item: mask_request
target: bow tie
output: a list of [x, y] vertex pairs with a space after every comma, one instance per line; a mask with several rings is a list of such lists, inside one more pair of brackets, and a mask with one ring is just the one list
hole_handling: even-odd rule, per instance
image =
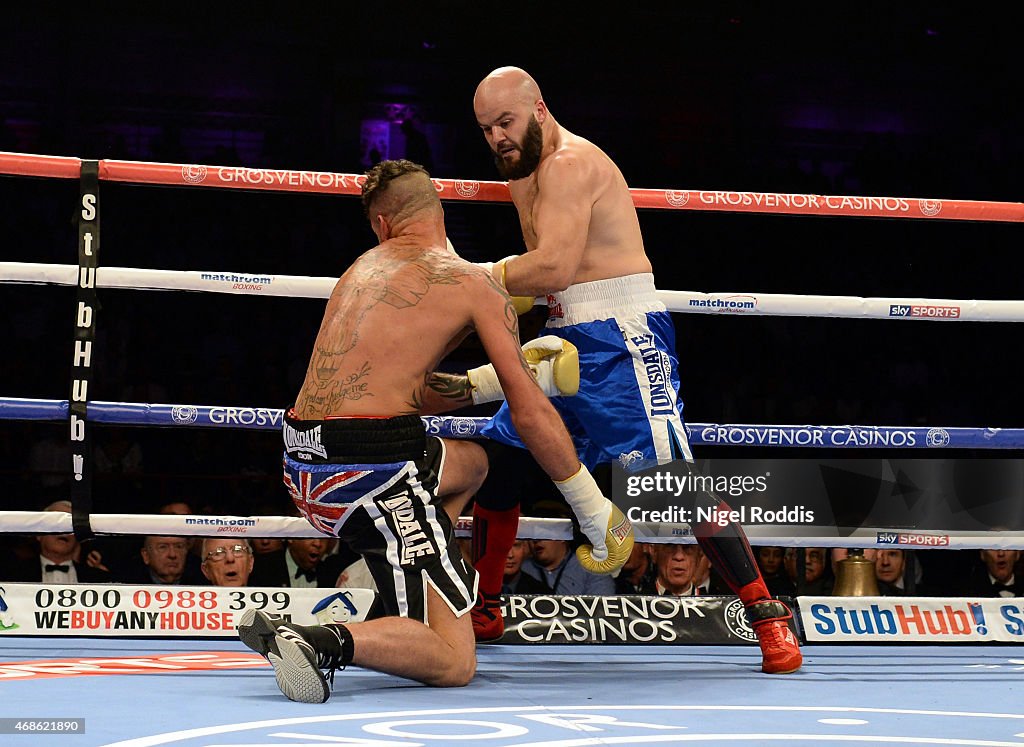
[[1004, 591], [1008, 591], [1012, 593], [1016, 593], [1015, 592], [1014, 586], [1005, 584], [998, 582], [993, 582], [991, 585], [992, 590], [997, 593]]
[[295, 580], [301, 578], [299, 577], [304, 577], [306, 581], [312, 583], [316, 581], [316, 574], [315, 570], [306, 570], [300, 567], [296, 571], [294, 575]]
[[71, 570], [69, 565], [52, 564], [48, 564], [44, 566], [46, 572], [53, 572], [57, 571], [67, 573]]

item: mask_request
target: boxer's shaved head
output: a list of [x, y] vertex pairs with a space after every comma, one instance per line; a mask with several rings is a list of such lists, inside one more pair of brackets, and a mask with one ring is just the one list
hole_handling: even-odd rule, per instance
[[531, 175], [539, 165], [544, 147], [544, 122], [552, 123], [538, 85], [532, 76], [521, 68], [507, 66], [495, 69], [479, 83], [474, 96], [474, 113], [495, 158], [495, 164], [502, 177], [508, 180], [522, 179]]
[[517, 67], [508, 66], [495, 69], [484, 78], [477, 87], [474, 97], [474, 109], [487, 108], [490, 101], [495, 99], [504, 102], [531, 107], [542, 98], [541, 92], [537, 83], [526, 71]]

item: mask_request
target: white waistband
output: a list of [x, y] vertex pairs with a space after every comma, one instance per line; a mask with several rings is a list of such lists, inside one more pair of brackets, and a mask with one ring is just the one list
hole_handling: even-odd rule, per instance
[[557, 327], [607, 319], [619, 316], [642, 314], [654, 311], [665, 311], [666, 307], [658, 298], [653, 273], [642, 273], [570, 285], [566, 290], [547, 295], [549, 313], [547, 327]]

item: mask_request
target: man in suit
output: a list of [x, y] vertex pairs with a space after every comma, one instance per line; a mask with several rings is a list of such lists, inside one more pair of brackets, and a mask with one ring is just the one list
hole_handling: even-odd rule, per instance
[[1021, 554], [1018, 550], [987, 549], [979, 551], [984, 570], [979, 567], [973, 576], [967, 595], [974, 597], [1024, 597], [1024, 580], [1017, 577], [1015, 573], [1015, 565]]
[[516, 540], [509, 552], [506, 561], [503, 579], [502, 594], [546, 594], [550, 591], [542, 581], [522, 571], [523, 562], [529, 556], [530, 550], [529, 542], [523, 540]]
[[884, 596], [907, 596], [909, 593], [906, 575], [907, 557], [903, 550], [889, 548], [887, 549], [878, 549], [875, 555], [875, 574], [880, 594]]
[[333, 540], [325, 536], [315, 538], [289, 539], [282, 550], [260, 554], [256, 559], [249, 583], [253, 586], [280, 587], [335, 587], [341, 572], [360, 557], [345, 547], [336, 554], [327, 555]]
[[756, 558], [767, 587], [774, 597], [795, 596], [795, 586], [792, 580], [787, 576], [784, 565], [785, 548], [778, 546], [759, 546], [757, 550]]
[[655, 593], [655, 579], [656, 571], [652, 556], [652, 545], [643, 543], [636, 543], [629, 558], [619, 574], [615, 579], [616, 595], [650, 595]]
[[607, 574], [598, 574], [588, 571], [581, 563], [569, 541], [558, 539], [539, 539], [530, 541], [532, 557], [525, 559], [521, 565], [522, 573], [532, 576], [546, 587], [546, 593], [565, 595], [609, 596], [614, 595], [614, 580]]
[[[784, 567], [798, 594], [817, 596], [831, 596], [834, 583], [834, 576], [831, 569], [831, 565], [826, 561], [828, 554], [827, 548], [818, 547], [800, 548], [789, 547], [784, 551]], [[798, 559], [798, 553], [804, 553], [804, 571], [803, 578], [799, 578]]]
[[250, 575], [254, 566], [254, 561], [252, 548], [248, 540], [225, 537], [206, 537], [200, 542], [203, 555], [202, 570], [210, 585], [239, 587], [248, 585]]
[[[40, 551], [37, 556], [13, 565], [10, 570], [9, 580], [50, 584], [101, 583], [111, 581], [111, 574], [97, 555], [90, 555], [90, 562], [79, 562], [82, 548], [73, 534], [48, 534], [36, 536]], [[46, 511], [71, 512], [71, 501], [61, 500], [50, 504], [42, 510]]]
[[202, 573], [198, 571], [199, 561], [194, 567], [189, 561], [193, 557], [190, 551], [191, 540], [185, 537], [148, 535], [144, 539], [139, 555], [139, 559], [133, 563], [132, 568], [121, 577], [124, 583], [143, 584], [180, 585], [200, 585], [206, 583]]
[[699, 596], [697, 585], [699, 567], [703, 553], [698, 545], [671, 543], [660, 543], [655, 545], [652, 553], [656, 571], [655, 587], [654, 593], [660, 596]]

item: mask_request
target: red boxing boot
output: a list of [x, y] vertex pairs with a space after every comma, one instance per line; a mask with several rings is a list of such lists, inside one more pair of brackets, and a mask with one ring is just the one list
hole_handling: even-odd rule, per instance
[[504, 623], [500, 608], [501, 603], [500, 596], [487, 594], [481, 591], [477, 596], [476, 604], [470, 612], [475, 637], [478, 642], [485, 642], [498, 640], [502, 637], [504, 630]]
[[757, 635], [762, 654], [762, 671], [771, 674], [787, 674], [797, 671], [802, 665], [802, 656], [798, 642], [789, 625], [792, 615], [790, 609], [780, 601], [772, 599], [765, 599], [746, 606], [747, 617]]

